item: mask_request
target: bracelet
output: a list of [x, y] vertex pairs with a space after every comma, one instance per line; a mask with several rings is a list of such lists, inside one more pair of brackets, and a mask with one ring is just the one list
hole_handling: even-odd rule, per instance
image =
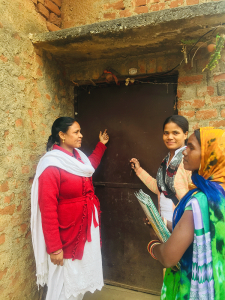
[[147, 246], [147, 249], [150, 254], [150, 248], [153, 243], [159, 243], [159, 241], [157, 240], [152, 240], [152, 242], [151, 240]]
[[153, 248], [157, 245], [160, 245], [161, 243], [161, 242], [157, 240], [153, 240], [151, 241], [150, 241], [147, 247], [147, 249], [150, 254], [153, 258], [153, 259], [157, 260], [157, 259], [154, 254], [153, 252]]
[[58, 255], [59, 254], [64, 250], [60, 249], [57, 253], [56, 251], [51, 254]]

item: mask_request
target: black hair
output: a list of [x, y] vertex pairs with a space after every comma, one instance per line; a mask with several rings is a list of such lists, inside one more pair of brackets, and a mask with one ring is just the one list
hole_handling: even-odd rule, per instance
[[201, 147], [201, 142], [200, 133], [200, 129], [196, 129], [194, 132], [195, 136], [198, 141], [198, 142]]
[[64, 133], [66, 133], [71, 125], [75, 122], [76, 122], [76, 120], [70, 117], [58, 117], [54, 122], [52, 126], [51, 133], [53, 133], [49, 136], [46, 149], [47, 149], [48, 152], [52, 146], [56, 143], [59, 144], [60, 142], [59, 132], [61, 131]]
[[184, 133], [188, 132], [189, 130], [189, 125], [188, 121], [185, 117], [178, 115], [173, 115], [169, 117], [164, 121], [163, 127], [163, 131], [164, 129], [166, 124], [170, 123], [174, 123], [181, 128]]

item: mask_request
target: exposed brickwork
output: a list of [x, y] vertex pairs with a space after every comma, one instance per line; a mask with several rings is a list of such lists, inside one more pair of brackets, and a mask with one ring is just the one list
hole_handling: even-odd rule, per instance
[[35, 300], [40, 300], [42, 288], [38, 291], [36, 283], [35, 266], [30, 233], [30, 191], [37, 164], [40, 158], [45, 152], [46, 143], [50, 132], [51, 125], [56, 118], [63, 115], [73, 116], [73, 85], [67, 81], [62, 68], [54, 58], [46, 55], [40, 48], [36, 51], [27, 33], [40, 33], [47, 32], [46, 19], [38, 11], [38, 7], [44, 4], [44, 1], [19, 0], [11, 1], [0, 1], [0, 11], [5, 11], [1, 16], [2, 25], [0, 45], [1, 51], [0, 55], [1, 73], [2, 78], [0, 86], [1, 98], [1, 156], [0, 179], [0, 275], [0, 299], [8, 300], [12, 299]]
[[[61, 29], [62, 20], [61, 19], [61, 10], [62, 1], [60, 0], [36, 0], [38, 1], [33, 1], [36, 6], [37, 11], [40, 13], [46, 23], [47, 29], [50, 31], [56, 31]], [[0, 58], [1, 60], [1, 56]]]
[[[62, 7], [58, 1], [60, 0], [44, 0], [55, 2], [52, 4], [56, 4], [59, 9], [60, 7], [62, 14], [62, 28], [68, 28], [77, 26], [81, 25], [90, 24], [107, 20], [115, 19], [123, 17], [128, 17], [134, 15], [174, 8], [182, 6], [196, 5], [200, 3], [209, 2], [208, 0], [94, 0], [77, 1], [71, 0], [66, 0], [62, 1]], [[51, 10], [50, 6], [46, 6], [47, 8]]]

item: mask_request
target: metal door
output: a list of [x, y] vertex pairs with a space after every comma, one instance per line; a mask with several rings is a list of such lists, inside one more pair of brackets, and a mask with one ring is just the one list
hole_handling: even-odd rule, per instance
[[90, 90], [80, 88], [78, 92], [77, 105], [79, 121], [81, 126], [82, 134], [84, 135], [82, 149], [85, 153], [90, 154], [98, 141], [99, 131], [107, 128], [110, 138], [107, 148], [101, 163], [93, 177], [96, 194], [100, 200], [102, 213], [101, 224], [104, 279], [109, 283], [151, 293], [159, 293], [162, 285], [163, 272], [160, 263], [152, 259], [148, 253], [146, 248], [150, 239], [148, 227], [143, 224], [144, 213], [133, 193], [141, 188], [150, 195], [157, 204], [157, 196], [149, 191], [130, 168], [129, 160], [133, 157], [139, 158], [142, 167], [154, 177], [163, 158], [167, 152], [162, 140], [162, 126], [165, 118], [173, 114], [173, 109], [176, 96], [175, 86], [162, 84], [139, 84], [131, 86], [114, 86], [96, 87]]

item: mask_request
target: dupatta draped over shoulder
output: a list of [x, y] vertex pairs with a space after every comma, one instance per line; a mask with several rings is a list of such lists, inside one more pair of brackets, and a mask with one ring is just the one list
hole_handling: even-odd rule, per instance
[[192, 178], [194, 186], [181, 200], [174, 212], [173, 219], [173, 229], [183, 215], [186, 207], [191, 206], [193, 212], [194, 226], [194, 239], [193, 243], [184, 254], [181, 260], [181, 269], [177, 272], [167, 269], [162, 288], [161, 299], [193, 299], [204, 300], [208, 299], [225, 300], [225, 190], [225, 132], [224, 130], [208, 127], [200, 129], [201, 149], [201, 164], [198, 172], [193, 173]]

